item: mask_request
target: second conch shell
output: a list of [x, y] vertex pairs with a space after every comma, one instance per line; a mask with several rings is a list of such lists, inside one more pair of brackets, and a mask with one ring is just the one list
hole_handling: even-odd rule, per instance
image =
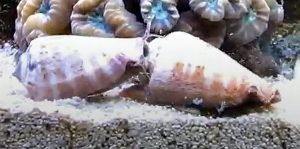
[[[149, 83], [145, 87], [141, 85], [133, 86], [128, 89], [126, 89], [120, 93], [121, 96], [128, 97], [153, 104], [164, 105], [177, 105], [179, 106], [192, 104], [195, 99], [201, 100], [201, 106], [208, 108], [223, 106], [236, 106], [251, 100], [268, 105], [282, 100], [277, 89], [273, 88], [267, 81], [261, 78], [247, 69], [218, 49], [198, 38], [184, 32], [173, 32], [163, 38], [158, 38], [150, 42], [149, 47], [150, 52], [148, 57], [150, 77]], [[135, 90], [142, 88], [142, 94], [141, 94]], [[181, 43], [189, 43], [188, 47]]]

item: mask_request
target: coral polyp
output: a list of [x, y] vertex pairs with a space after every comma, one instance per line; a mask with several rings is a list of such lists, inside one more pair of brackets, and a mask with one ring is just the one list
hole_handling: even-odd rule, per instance
[[151, 20], [151, 31], [157, 34], [164, 34], [170, 31], [176, 24], [179, 18], [179, 13], [176, 7], [177, 5], [177, 0], [141, 0], [140, 4], [141, 8], [141, 12], [144, 22], [147, 23]]
[[225, 15], [225, 6], [228, 1], [226, 0], [190, 0], [189, 3], [190, 6], [193, 11], [203, 18], [207, 19], [211, 21], [219, 21], [223, 19]]
[[275, 0], [266, 0], [267, 3], [270, 9], [270, 19], [269, 17], [270, 22], [274, 22], [274, 23], [278, 24], [282, 22], [284, 18], [283, 0], [281, 0], [281, 4], [280, 4]]
[[220, 48], [224, 40], [224, 39], [226, 32], [226, 26], [225, 21], [212, 22], [202, 18], [199, 18], [194, 12], [190, 11], [186, 11], [186, 12], [181, 13], [180, 19], [176, 25], [173, 29], [173, 31], [185, 31], [183, 32], [189, 33], [195, 36], [200, 38], [205, 41], [218, 48]]
[[228, 0], [228, 1], [225, 6], [225, 14], [224, 18], [227, 19], [238, 19], [242, 17], [242, 14], [246, 12], [247, 10], [246, 6], [240, 1], [242, 0]]
[[136, 15], [126, 10], [123, 0], [108, 0], [108, 1], [105, 6], [104, 13], [105, 20], [110, 26], [114, 31], [116, 37], [121, 37], [125, 38], [132, 37], [138, 37], [143, 36], [143, 35], [145, 31], [145, 25], [142, 23], [137, 21]]
[[247, 12], [244, 13], [242, 17], [239, 21], [234, 21], [230, 26], [228, 29], [228, 41], [232, 42], [234, 44], [243, 45], [248, 43], [252, 41], [262, 35], [264, 31], [266, 31], [268, 24], [270, 13], [270, 8], [269, 8], [267, 3], [263, 0], [242, 0], [243, 3], [247, 9]]
[[16, 40], [19, 45], [26, 45], [33, 39], [43, 36], [47, 35], [64, 34], [68, 34], [69, 32], [70, 17], [72, 10], [73, 6], [76, 2], [76, 0], [62, 0], [64, 1], [58, 0], [22, 0], [19, 5], [17, 9], [18, 9], [18, 15], [16, 21], [16, 32], [14, 36]]
[[72, 34], [79, 35], [89, 36], [108, 37], [114, 37], [114, 34], [111, 28], [106, 22], [103, 14], [104, 12], [104, 7], [106, 3], [106, 1], [91, 1], [95, 3], [91, 3], [89, 7], [85, 1], [88, 1], [86, 0], [81, 0], [74, 6], [73, 11], [71, 17], [71, 24]]
[[269, 19], [268, 26], [267, 30], [261, 35], [259, 39], [260, 39], [260, 45], [265, 52], [270, 53], [271, 53], [271, 49], [269, 49], [269, 46], [272, 39], [273, 34], [277, 28], [278, 25], [283, 22], [284, 16], [283, 4], [283, 0], [281, 0], [281, 4], [280, 4], [275, 0], [266, 0], [267, 3], [270, 9], [270, 15]]

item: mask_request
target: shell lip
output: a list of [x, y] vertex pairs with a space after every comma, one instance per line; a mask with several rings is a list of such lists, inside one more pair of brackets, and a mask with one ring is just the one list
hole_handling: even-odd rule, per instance
[[271, 104], [280, 102], [281, 100], [281, 95], [279, 91], [277, 90], [276, 90], [274, 95], [271, 101], [270, 102]]
[[250, 88], [248, 90], [248, 97], [251, 99], [255, 99], [255, 101], [261, 103], [265, 105], [268, 105], [280, 102], [281, 100], [281, 96], [280, 92], [276, 89], [272, 95], [273, 96], [267, 97], [263, 97], [265, 96], [260, 94], [262, 94], [260, 90], [259, 91], [258, 87], [253, 85], [254, 86], [250, 86]]

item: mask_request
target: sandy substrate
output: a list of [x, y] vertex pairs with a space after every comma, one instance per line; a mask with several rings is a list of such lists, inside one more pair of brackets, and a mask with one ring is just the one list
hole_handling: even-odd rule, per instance
[[111, 147], [123, 147], [132, 148], [151, 147], [155, 148], [168, 147], [184, 148], [201, 147], [208, 147], [251, 148], [255, 147], [288, 148], [300, 148], [300, 135], [298, 127], [300, 120], [299, 116], [300, 112], [300, 93], [299, 89], [300, 83], [300, 76], [291, 81], [283, 80], [274, 84], [279, 88], [283, 98], [282, 101], [274, 106], [274, 112], [270, 113], [255, 113], [234, 118], [212, 118], [180, 112], [174, 109], [160, 106], [152, 106], [135, 102], [116, 99], [112, 100], [103, 100], [103, 102], [88, 102], [84, 99], [75, 98], [62, 100], [35, 102], [25, 97], [25, 91], [22, 85], [11, 75], [14, 69], [13, 56], [8, 54], [2, 49], [0, 49], [0, 143], [0, 147], [11, 148], [28, 148], [33, 147], [42, 148], [46, 147], [55, 148], [59, 147], [90, 148], [98, 147], [102, 148]]

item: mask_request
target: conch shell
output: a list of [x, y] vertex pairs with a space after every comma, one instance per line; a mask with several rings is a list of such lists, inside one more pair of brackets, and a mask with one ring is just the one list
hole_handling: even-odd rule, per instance
[[[150, 53], [148, 58], [150, 75], [151, 74], [149, 82], [146, 86], [139, 85], [130, 87], [121, 92], [119, 96], [130, 97], [137, 100], [153, 104], [164, 105], [175, 105], [179, 106], [192, 104], [195, 99], [203, 100], [201, 106], [208, 108], [218, 107], [222, 105], [229, 106], [236, 106], [251, 100], [268, 105], [280, 101], [281, 98], [278, 90], [274, 88], [265, 80], [256, 75], [247, 69], [218, 49], [198, 38], [184, 32], [173, 32], [163, 38], [157, 38], [150, 42], [149, 47]], [[137, 89], [141, 90], [143, 94], [138, 94]], [[181, 43], [189, 43], [188, 47], [184, 44]]]
[[[67, 98], [75, 96], [84, 97], [97, 91], [101, 92], [108, 90], [121, 82], [135, 72], [135, 63], [139, 62], [141, 57], [143, 56], [143, 50], [144, 42], [142, 38], [128, 38], [124, 39], [118, 38], [107, 38], [67, 35], [59, 35], [55, 36], [49, 36], [37, 38], [31, 42], [27, 51], [20, 56], [14, 75], [28, 89], [29, 97], [35, 100], [42, 100], [46, 99], [51, 100], [56, 99]], [[128, 75], [125, 74], [128, 70]]]

